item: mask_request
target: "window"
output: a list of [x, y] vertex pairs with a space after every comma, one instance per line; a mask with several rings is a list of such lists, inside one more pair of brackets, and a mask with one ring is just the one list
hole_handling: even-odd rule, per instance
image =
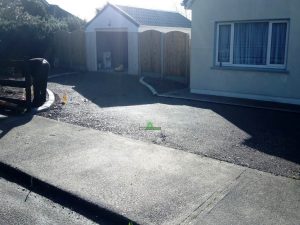
[[225, 23], [219, 23], [217, 27], [217, 44], [216, 51], [217, 49], [216, 64], [219, 66], [236, 66], [247, 67], [270, 68], [284, 69], [286, 66], [287, 44], [288, 26], [288, 21], [262, 21], [258, 22], [247, 22]]
[[231, 25], [222, 25], [220, 26], [219, 27], [219, 43], [218, 60], [220, 62], [230, 62], [230, 50], [231, 32]]

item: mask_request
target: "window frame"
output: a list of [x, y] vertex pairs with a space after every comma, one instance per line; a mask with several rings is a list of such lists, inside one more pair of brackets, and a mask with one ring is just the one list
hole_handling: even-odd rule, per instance
[[[217, 22], [216, 25], [216, 33], [215, 38], [216, 36], [215, 51], [215, 56], [214, 63], [215, 61], [215, 66], [222, 67], [233, 67], [248, 68], [269, 69], [287, 69], [288, 48], [289, 38], [289, 29], [290, 25], [289, 20], [285, 19], [282, 19], [278, 20], [267, 20], [247, 21], [243, 21], [221, 22]], [[259, 65], [239, 64], [234, 64], [233, 62], [234, 44], [234, 25], [238, 23], [256, 23], [259, 22], [269, 22], [268, 39], [267, 54], [266, 65]], [[271, 56], [272, 33], [272, 31], [274, 22], [275, 23], [285, 23], [287, 24], [285, 49], [285, 59], [284, 64], [270, 64]], [[229, 62], [219, 62], [218, 60], [219, 48], [219, 44], [220, 26], [222, 26], [223, 25], [230, 25], [231, 27], [230, 53], [230, 58]]]

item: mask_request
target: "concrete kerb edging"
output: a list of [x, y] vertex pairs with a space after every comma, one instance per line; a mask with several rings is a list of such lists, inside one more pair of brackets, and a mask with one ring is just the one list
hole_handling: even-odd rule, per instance
[[158, 93], [151, 85], [144, 81], [144, 77], [141, 77], [139, 81], [142, 85], [146, 86], [152, 93], [154, 96], [159, 96]]
[[169, 94], [158, 94], [158, 93], [153, 86], [144, 81], [144, 77], [140, 78], [140, 83], [149, 89], [152, 93], [155, 96], [167, 98], [178, 99], [182, 100], [195, 101], [207, 103], [220, 104], [225, 105], [242, 107], [251, 108], [268, 110], [285, 112], [294, 113], [300, 113], [299, 111], [295, 110], [290, 110], [281, 108], [267, 107], [250, 105], [244, 104], [232, 103], [228, 103], [220, 101], [206, 100], [202, 100], [194, 98], [189, 98], [171, 95]]
[[53, 92], [51, 90], [47, 89], [48, 99], [43, 105], [37, 108], [33, 108], [32, 111], [33, 114], [36, 114], [37, 113], [46, 111], [54, 104], [55, 100], [55, 96]]
[[[55, 100], [55, 96], [53, 92], [51, 90], [47, 89], [48, 99], [48, 101], [46, 102], [41, 106], [37, 108], [32, 109], [32, 113], [35, 114], [37, 113], [46, 111], [54, 104]], [[50, 79], [67, 75], [70, 75], [77, 74], [77, 72], [73, 72], [69, 73], [66, 73], [56, 74], [48, 77], [48, 79]]]
[[6, 119], [8, 117], [5, 115], [0, 114], [0, 122], [2, 118], [3, 119]]
[[47, 78], [50, 79], [51, 79], [63, 76], [70, 75], [78, 74], [78, 72], [69, 72], [65, 73], [51, 75]]

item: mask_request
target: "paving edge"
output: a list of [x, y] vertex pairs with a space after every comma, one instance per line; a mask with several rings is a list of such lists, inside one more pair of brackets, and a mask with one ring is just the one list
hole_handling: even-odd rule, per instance
[[18, 169], [4, 163], [0, 162], [0, 177], [10, 182], [15, 183], [35, 193], [47, 198], [52, 201], [80, 214], [85, 217], [97, 223], [103, 222], [103, 220], [109, 222], [108, 224], [128, 225], [130, 221], [133, 225], [138, 225], [138, 223], [129, 219], [124, 216], [102, 207], [96, 204], [82, 198], [74, 194], [59, 188], [47, 183], [24, 172]]
[[55, 100], [55, 96], [53, 92], [51, 90], [47, 89], [48, 99], [43, 105], [37, 108], [33, 108], [32, 111], [33, 114], [36, 114], [37, 113], [46, 111], [54, 104]]
[[51, 79], [63, 76], [68, 75], [73, 75], [79, 73], [77, 72], [67, 72], [65, 73], [55, 74], [48, 76], [48, 79]]
[[151, 86], [151, 85], [144, 81], [144, 77], [141, 77], [139, 80], [139, 82], [150, 90], [154, 96], [159, 96], [158, 92], [156, 91], [154, 87]]
[[300, 114], [300, 112], [296, 110], [291, 110], [287, 109], [270, 107], [256, 106], [247, 104], [229, 103], [221, 101], [207, 100], [203, 100], [194, 98], [182, 97], [169, 94], [160, 94], [156, 91], [154, 87], [149, 84], [145, 81], [144, 82], [144, 77], [141, 77], [140, 79], [140, 83], [149, 89], [155, 97], [156, 96], [166, 98], [180, 99], [181, 100], [195, 101], [207, 103], [220, 104], [225, 105], [242, 107], [249, 108], [259, 109], [277, 111], [292, 113], [295, 113]]

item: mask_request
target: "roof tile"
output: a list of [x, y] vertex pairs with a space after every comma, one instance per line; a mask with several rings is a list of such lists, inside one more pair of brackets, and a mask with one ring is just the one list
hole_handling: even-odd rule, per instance
[[142, 25], [155, 26], [174, 27], [178, 27], [191, 28], [191, 21], [186, 18], [182, 15], [176, 12], [163, 11], [157, 10], [145, 9], [118, 5], [117, 7], [123, 11], [135, 20], [138, 24]]

